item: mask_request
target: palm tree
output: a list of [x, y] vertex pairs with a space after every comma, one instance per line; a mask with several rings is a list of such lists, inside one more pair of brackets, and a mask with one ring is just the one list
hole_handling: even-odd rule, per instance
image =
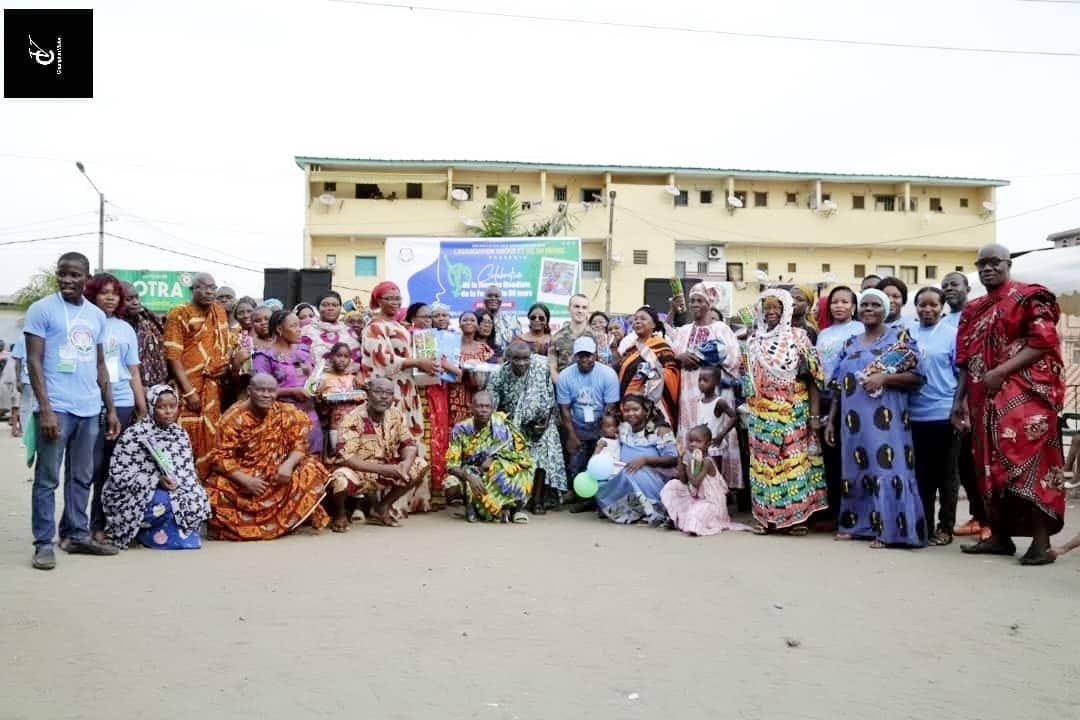
[[59, 288], [54, 270], [49, 268], [41, 268], [38, 272], [31, 276], [26, 286], [17, 291], [14, 298], [14, 304], [21, 310], [25, 310], [36, 301], [53, 293], [58, 292]]
[[523, 213], [519, 199], [507, 190], [498, 191], [492, 202], [484, 207], [481, 225], [472, 231], [480, 237], [553, 236], [574, 229], [566, 204], [560, 204], [559, 209], [550, 217], [523, 230], [519, 225]]

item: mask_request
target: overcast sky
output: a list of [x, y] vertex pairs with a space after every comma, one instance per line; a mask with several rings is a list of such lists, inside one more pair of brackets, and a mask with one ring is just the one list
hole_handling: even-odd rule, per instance
[[[216, 2], [95, 2], [95, 99], [87, 102], [0, 101], [0, 242], [97, 230], [97, 197], [73, 164], [79, 158], [110, 201], [108, 232], [251, 268], [302, 263], [303, 183], [293, 155], [678, 165], [812, 171], [1002, 177], [1014, 183], [998, 193], [1000, 219], [1074, 198], [1074, 202], [999, 223], [999, 238], [1014, 248], [1034, 246], [1050, 232], [1080, 225], [1079, 57], [1043, 57], [838, 45], [400, 10], [318, 0]], [[492, 0], [426, 0], [432, 6], [731, 31], [984, 48], [1080, 51], [1080, 3], [1013, 0], [915, 0], [887, 7], [861, 0], [757, 0], [753, 2], [496, 2]], [[174, 255], [106, 238], [107, 267], [207, 270], [244, 293], [261, 294], [261, 274]], [[96, 258], [96, 234], [81, 238], [3, 247], [0, 294], [15, 291], [30, 273], [72, 248]], [[50, 2], [51, 6], [83, 7], [86, 3]], [[43, 6], [9, 1], [7, 7]]]

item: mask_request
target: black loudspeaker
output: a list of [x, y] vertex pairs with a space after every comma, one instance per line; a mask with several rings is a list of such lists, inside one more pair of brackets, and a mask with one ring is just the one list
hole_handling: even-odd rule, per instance
[[[649, 278], [644, 281], [644, 304], [649, 305], [661, 313], [667, 313], [670, 305], [671, 287], [669, 278]], [[684, 294], [688, 297], [690, 289], [699, 282], [701, 282], [700, 278], [683, 278], [682, 282]]]
[[280, 300], [286, 309], [290, 309], [298, 303], [298, 291], [300, 272], [289, 268], [265, 268], [264, 273], [264, 286], [263, 295], [264, 299], [274, 298]]
[[332, 271], [328, 269], [304, 269], [299, 271], [297, 281], [297, 302], [305, 302], [314, 305], [320, 297], [331, 290], [332, 282]]

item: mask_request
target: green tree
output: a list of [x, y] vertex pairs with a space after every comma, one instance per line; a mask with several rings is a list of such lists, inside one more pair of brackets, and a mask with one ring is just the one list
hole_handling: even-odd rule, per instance
[[517, 197], [507, 190], [498, 192], [493, 200], [484, 207], [481, 225], [472, 231], [480, 237], [554, 236], [574, 229], [566, 204], [561, 204], [559, 208], [553, 215], [525, 229], [521, 228], [520, 223], [523, 213], [520, 202]]
[[30, 277], [26, 285], [15, 293], [14, 304], [21, 310], [25, 310], [36, 301], [59, 290], [55, 270], [50, 268], [42, 268]]

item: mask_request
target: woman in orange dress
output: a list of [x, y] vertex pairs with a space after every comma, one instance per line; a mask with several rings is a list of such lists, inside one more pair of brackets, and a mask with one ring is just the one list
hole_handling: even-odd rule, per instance
[[276, 539], [295, 529], [308, 520], [316, 530], [329, 524], [329, 516], [321, 506], [330, 473], [315, 456], [308, 456], [308, 439], [311, 426], [311, 419], [295, 406], [276, 401], [277, 382], [270, 374], [256, 374], [249, 383], [249, 400], [232, 406], [221, 419], [215, 448], [210, 457], [211, 472], [205, 484], [214, 516], [207, 522], [211, 539], [239, 541]]
[[[374, 313], [370, 323], [364, 329], [361, 341], [360, 375], [365, 383], [376, 377], [385, 377], [395, 383], [395, 399], [405, 419], [409, 433], [420, 442], [424, 432], [424, 420], [420, 397], [413, 382], [413, 368], [433, 376], [439, 372], [437, 361], [412, 357], [412, 340], [408, 329], [395, 319], [401, 308], [402, 298], [400, 289], [393, 282], [383, 281], [372, 290], [370, 304]], [[426, 512], [432, 510], [430, 478], [410, 495], [407, 510], [413, 512]], [[425, 455], [423, 447], [420, 455]]]
[[666, 340], [664, 327], [654, 309], [644, 305], [633, 315], [632, 326], [633, 333], [625, 337], [618, 348], [620, 359], [619, 371], [620, 395], [639, 394], [649, 400], [662, 415], [664, 420], [672, 430], [678, 430], [679, 411], [680, 369], [674, 352]]
[[471, 311], [466, 311], [459, 316], [459, 326], [462, 337], [460, 351], [456, 365], [466, 372], [461, 382], [457, 382], [451, 385], [449, 391], [449, 402], [451, 426], [463, 421], [471, 416], [472, 397], [475, 391], [469, 384], [470, 375], [465, 366], [470, 363], [486, 363], [491, 361], [495, 354], [491, 346], [479, 338], [479, 325], [477, 314]]

